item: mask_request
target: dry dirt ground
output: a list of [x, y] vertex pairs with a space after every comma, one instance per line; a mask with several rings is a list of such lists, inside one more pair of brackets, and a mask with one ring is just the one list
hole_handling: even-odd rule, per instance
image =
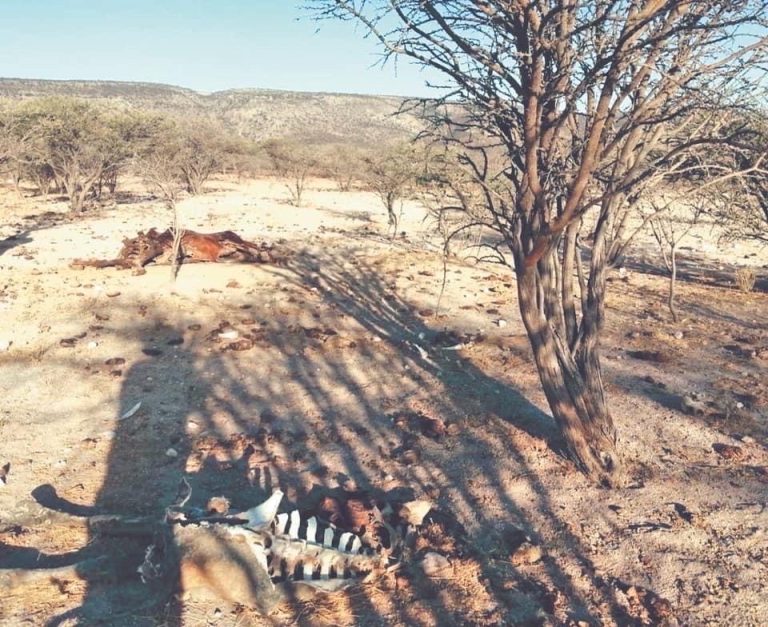
[[[633, 254], [611, 283], [604, 351], [606, 383], [629, 474], [627, 487], [608, 491], [591, 485], [561, 456], [516, 308], [514, 278], [506, 269], [453, 258], [448, 265], [446, 290], [438, 309], [443, 264], [417, 204], [406, 205], [403, 237], [390, 242], [376, 197], [363, 192], [337, 193], [329, 182], [315, 181], [302, 209], [289, 206], [282, 183], [267, 179], [248, 182], [216, 181], [207, 193], [180, 204], [184, 225], [200, 231], [234, 230], [249, 240], [278, 242], [293, 254], [285, 265], [200, 264], [183, 266], [174, 283], [167, 266], [148, 267], [144, 276], [118, 269], [69, 268], [73, 257], [115, 257], [123, 237], [169, 222], [163, 207], [136, 189], [115, 205], [71, 220], [63, 203], [1, 193], [2, 233], [0, 256], [0, 465], [11, 463], [6, 485], [0, 484], [0, 567], [58, 567], [105, 554], [121, 568], [34, 578], [0, 591], [0, 622], [4, 625], [656, 625], [764, 625], [768, 614], [768, 379], [768, 296], [760, 289], [746, 295], [733, 288], [730, 271], [709, 241], [694, 238], [685, 252], [678, 301], [682, 321], [672, 325], [664, 306], [665, 281], [651, 252]], [[224, 494], [236, 509], [248, 508], [279, 486], [290, 504], [300, 503], [316, 486], [390, 494], [399, 490], [429, 500], [455, 524], [434, 530], [429, 547], [451, 559], [451, 571], [439, 579], [426, 578], [418, 565], [419, 553], [392, 577], [309, 602], [286, 602], [267, 618], [241, 607], [192, 598], [160, 597], [134, 573], [146, 542], [88, 536], [84, 514], [111, 513], [160, 515], [174, 497], [181, 476], [188, 477], [197, 503]], [[235, 350], [217, 336], [222, 328], [249, 340]], [[444, 434], [418, 428], [435, 418], [447, 425]]]

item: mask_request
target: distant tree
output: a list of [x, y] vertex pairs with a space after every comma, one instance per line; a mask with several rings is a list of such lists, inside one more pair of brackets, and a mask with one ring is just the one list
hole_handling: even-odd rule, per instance
[[413, 190], [419, 176], [423, 172], [422, 156], [415, 145], [405, 142], [383, 150], [379, 154], [366, 158], [365, 182], [377, 195], [387, 211], [388, 223], [393, 238], [397, 235], [402, 211], [403, 202]]
[[730, 180], [724, 185], [719, 186], [720, 198], [707, 210], [723, 231], [725, 240], [748, 240], [768, 245], [768, 110], [763, 110], [749, 116], [739, 116], [738, 123], [748, 128], [749, 140], [742, 142], [738, 150], [718, 154], [719, 159], [724, 162], [718, 166], [724, 169], [737, 167], [747, 171], [747, 175]]
[[135, 148], [133, 141], [138, 122], [130, 115], [114, 111], [77, 99], [56, 97], [40, 99], [22, 103], [12, 113], [16, 131], [18, 145], [23, 147], [16, 156], [18, 178], [25, 177], [33, 181], [42, 193], [46, 193], [54, 179], [68, 196], [72, 210], [80, 211], [101, 182], [108, 179], [113, 190], [119, 172], [128, 164]]
[[134, 170], [142, 179], [147, 187], [153, 191], [163, 202], [168, 210], [171, 220], [171, 230], [174, 237], [172, 249], [171, 268], [172, 279], [177, 276], [182, 254], [181, 243], [184, 231], [178, 213], [177, 203], [187, 183], [182, 166], [185, 157], [178, 150], [179, 138], [175, 124], [165, 120], [155, 120], [150, 138], [133, 160]]
[[[556, 0], [552, 1], [450, 0], [307, 0], [319, 18], [352, 19], [381, 44], [387, 56], [402, 55], [441, 74], [448, 89], [442, 101], [425, 108], [432, 115], [434, 135], [460, 148], [462, 163], [472, 176], [483, 203], [482, 226], [497, 233], [506, 248], [517, 279], [518, 302], [546, 399], [574, 462], [595, 480], [610, 485], [621, 483], [623, 474], [614, 423], [606, 399], [600, 360], [600, 339], [605, 320], [606, 274], [611, 264], [612, 236], [620, 211], [646, 190], [649, 179], [700, 165], [688, 161], [687, 153], [708, 147], [711, 153], [726, 150], [741, 138], [716, 123], [722, 108], [738, 103], [743, 109], [761, 102], [759, 77], [766, 63], [766, 0]], [[583, 282], [576, 283], [580, 231], [589, 227], [591, 247]]]
[[675, 194], [672, 199], [659, 196], [649, 200], [648, 210], [651, 214], [648, 223], [670, 277], [667, 304], [674, 323], [678, 322], [679, 318], [675, 305], [677, 270], [677, 252], [682, 241], [686, 238], [693, 228], [699, 224], [706, 215], [704, 202], [705, 198], [697, 197], [696, 191], [692, 191], [689, 195]]
[[263, 143], [262, 148], [269, 158], [276, 173], [281, 177], [287, 179], [286, 186], [290, 195], [290, 203], [300, 208], [305, 188], [307, 179], [312, 171], [316, 169], [318, 165], [315, 149], [292, 141], [272, 139]]
[[353, 146], [339, 145], [334, 145], [325, 150], [321, 156], [323, 164], [328, 174], [334, 181], [337, 185], [339, 191], [343, 192], [347, 192], [351, 190], [355, 180], [359, 179], [362, 173], [361, 165], [364, 159], [364, 155], [362, 150]]
[[179, 165], [184, 179], [187, 192], [193, 195], [202, 193], [204, 185], [210, 178], [222, 165], [224, 155], [223, 151], [224, 143], [222, 138], [225, 134], [222, 130], [204, 119], [182, 121], [178, 124], [179, 140]]

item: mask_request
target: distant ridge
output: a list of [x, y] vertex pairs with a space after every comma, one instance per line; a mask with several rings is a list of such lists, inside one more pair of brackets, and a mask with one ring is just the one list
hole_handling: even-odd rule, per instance
[[138, 82], [0, 78], [0, 98], [18, 100], [60, 95], [110, 102], [119, 105], [186, 116], [204, 116], [218, 121], [239, 134], [256, 140], [283, 137], [319, 144], [338, 143], [366, 146], [406, 139], [416, 134], [422, 127], [421, 120], [410, 114], [394, 115], [404, 101], [401, 97], [315, 92], [286, 91], [270, 89], [234, 89], [205, 94], [189, 89], [172, 85]]

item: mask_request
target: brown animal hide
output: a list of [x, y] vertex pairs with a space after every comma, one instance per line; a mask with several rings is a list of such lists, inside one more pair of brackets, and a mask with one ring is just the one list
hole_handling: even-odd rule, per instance
[[[186, 230], [183, 234], [181, 241], [181, 262], [217, 262], [225, 259], [251, 263], [279, 263], [283, 260], [276, 252], [273, 246], [266, 243], [258, 244], [244, 240], [231, 230], [213, 233], [202, 233]], [[75, 259], [72, 266], [135, 268], [143, 267], [152, 262], [160, 264], [171, 264], [173, 234], [170, 229], [160, 232], [153, 228], [146, 232], [139, 232], [136, 237], [123, 240], [123, 247], [117, 258], [109, 260], [85, 259]]]

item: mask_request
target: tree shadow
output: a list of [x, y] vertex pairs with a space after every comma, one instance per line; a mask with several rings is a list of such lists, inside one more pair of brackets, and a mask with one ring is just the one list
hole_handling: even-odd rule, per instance
[[[233, 511], [249, 508], [279, 487], [287, 495], [285, 509], [313, 502], [316, 492], [344, 487], [370, 495], [396, 488], [412, 490], [417, 496], [432, 495], [438, 508], [473, 528], [472, 554], [501, 622], [517, 622], [520, 593], [533, 597], [540, 606], [552, 611], [556, 595], [566, 597], [567, 613], [576, 620], [598, 621], [590, 607], [602, 602], [619, 625], [633, 622], [594, 569], [581, 540], [571, 532], [532, 460], [532, 448], [561, 454], [563, 448], [551, 419], [513, 387], [514, 370], [501, 380], [490, 377], [459, 351], [447, 350], [439, 335], [394, 288], [377, 266], [354, 252], [297, 255], [286, 268], [272, 270], [269, 287], [216, 310], [227, 317], [217, 325], [193, 312], [183, 322], [167, 323], [163, 310], [150, 310], [146, 321], [118, 332], [126, 339], [138, 340], [146, 357], [132, 364], [124, 375], [105, 474], [92, 509], [70, 512], [79, 516], [90, 512], [149, 516], [161, 521], [166, 508], [174, 501], [180, 478], [185, 477], [193, 488], [190, 506], [204, 507], [209, 497], [223, 495], [231, 499]], [[120, 539], [94, 535], [88, 546], [119, 564], [111, 579], [89, 577], [83, 605], [49, 621], [50, 626], [77, 619], [82, 624], [130, 624], [138, 616], [161, 616], [167, 625], [182, 624], [186, 607], [166, 590], [142, 583], [136, 573], [150, 538]], [[381, 595], [367, 588], [347, 596], [354, 612], [372, 624], [416, 624], [427, 614], [437, 624], [460, 624], [479, 619], [450, 604], [438, 592], [460, 593], [452, 584], [429, 581], [410, 563], [405, 570], [422, 605], [400, 600], [394, 590], [384, 613]], [[506, 523], [513, 523], [537, 540], [542, 523], [559, 532], [572, 562], [591, 580], [591, 601], [574, 585], [566, 569], [554, 559], [544, 559], [542, 581], [511, 564], [501, 538]], [[397, 416], [434, 415], [457, 430], [439, 438], [402, 425]], [[287, 600], [296, 625], [315, 625], [298, 598]], [[45, 487], [36, 495], [58, 510], [65, 506]], [[178, 580], [178, 562], [167, 563], [167, 582]], [[568, 473], [562, 460], [549, 467]], [[127, 416], [140, 400], [143, 407]]]

